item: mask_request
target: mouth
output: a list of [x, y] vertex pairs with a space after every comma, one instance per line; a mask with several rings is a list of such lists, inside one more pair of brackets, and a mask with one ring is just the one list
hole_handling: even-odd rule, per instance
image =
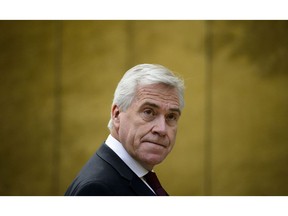
[[144, 140], [143, 143], [148, 143], [152, 144], [166, 148], [168, 146], [162, 143], [156, 142], [154, 141]]

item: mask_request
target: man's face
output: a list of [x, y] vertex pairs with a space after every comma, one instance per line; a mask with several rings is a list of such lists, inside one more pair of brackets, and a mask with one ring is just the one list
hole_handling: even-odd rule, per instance
[[177, 123], [180, 116], [179, 101], [177, 90], [163, 84], [153, 84], [140, 87], [137, 88], [136, 95], [130, 107], [124, 112], [119, 110], [119, 109], [115, 104], [112, 109], [114, 128], [112, 135], [121, 142], [128, 153], [144, 167], [149, 170], [150, 170], [157, 164], [161, 163], [171, 151], [175, 143], [177, 128]]

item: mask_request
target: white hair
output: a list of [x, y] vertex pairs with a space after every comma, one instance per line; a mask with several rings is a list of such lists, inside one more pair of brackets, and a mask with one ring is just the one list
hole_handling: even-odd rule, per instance
[[[118, 105], [121, 111], [125, 111], [129, 108], [135, 96], [137, 86], [139, 86], [162, 83], [163, 84], [176, 88], [178, 92], [179, 102], [180, 106], [180, 110], [182, 110], [184, 106], [184, 81], [168, 69], [161, 65], [153, 64], [140, 64], [128, 70], [124, 75], [120, 81], [115, 91], [112, 105]], [[108, 128], [111, 130], [113, 126], [112, 121], [112, 113], [111, 118], [108, 124]]]

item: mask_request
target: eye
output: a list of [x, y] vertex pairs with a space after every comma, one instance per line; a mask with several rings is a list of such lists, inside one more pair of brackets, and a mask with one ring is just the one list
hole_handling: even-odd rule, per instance
[[156, 113], [151, 109], [146, 109], [143, 111], [145, 115], [150, 116], [154, 115]]
[[166, 117], [166, 121], [170, 124], [176, 124], [179, 118], [179, 115], [176, 113], [169, 113]]
[[147, 108], [149, 109], [144, 109], [142, 115], [144, 119], [150, 121], [148, 120], [153, 120], [156, 115], [156, 113], [153, 109]]

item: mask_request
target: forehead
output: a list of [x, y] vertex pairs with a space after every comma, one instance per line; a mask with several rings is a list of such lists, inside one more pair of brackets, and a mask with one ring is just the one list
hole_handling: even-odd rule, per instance
[[166, 106], [164, 107], [175, 108], [179, 108], [179, 99], [177, 89], [173, 87], [163, 84], [153, 84], [149, 85], [141, 86], [137, 87], [136, 92], [135, 103], [136, 101], [139, 106], [148, 102], [154, 103], [161, 107]]

